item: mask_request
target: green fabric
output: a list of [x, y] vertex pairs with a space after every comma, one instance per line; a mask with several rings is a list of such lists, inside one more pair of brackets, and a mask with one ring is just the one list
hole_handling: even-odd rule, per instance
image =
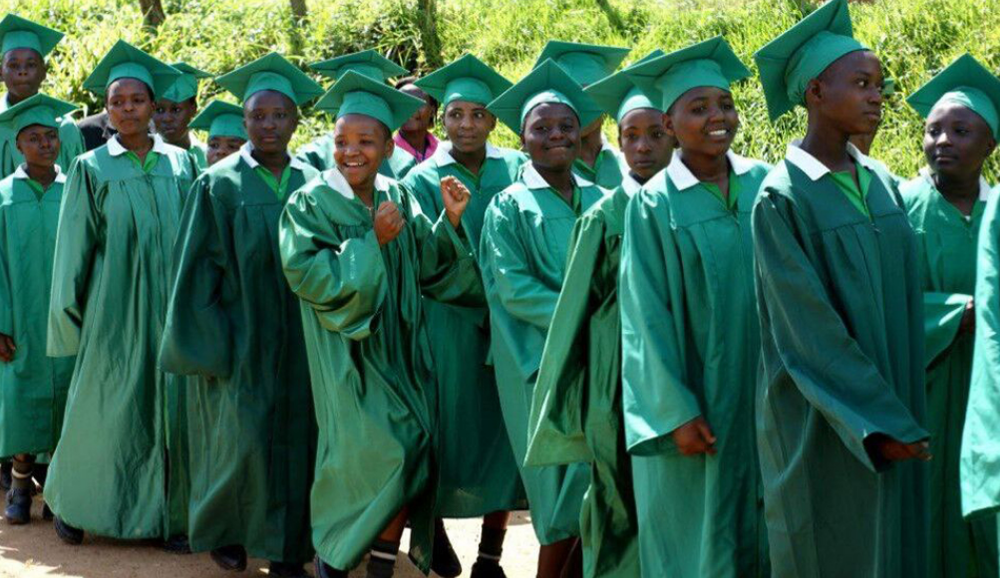
[[[464, 306], [481, 306], [483, 296], [475, 259], [443, 214], [432, 223], [399, 183], [383, 179], [373, 206], [391, 199], [405, 218], [406, 226], [396, 239], [382, 247], [377, 243], [370, 211], [358, 198], [347, 198], [337, 190], [351, 190], [339, 172], [329, 171], [292, 194], [279, 223], [280, 250], [286, 278], [300, 301], [319, 432], [316, 475], [311, 494], [312, 541], [322, 560], [338, 569], [352, 569], [367, 552], [372, 543], [403, 506], [408, 504], [412, 531], [411, 552], [424, 572], [428, 570], [433, 527], [437, 442], [431, 367], [432, 359], [424, 325], [421, 295]], [[336, 191], [327, 184], [328, 177], [341, 183]]]
[[[4, 107], [0, 112], [0, 124], [6, 129], [11, 131], [16, 135], [25, 128], [32, 125], [40, 125], [52, 128], [59, 128], [61, 117], [77, 109], [76, 105], [39, 93], [19, 102], [15, 106]], [[6, 97], [3, 102], [6, 104]]]
[[[326, 134], [300, 148], [296, 153], [296, 158], [322, 172], [336, 167], [334, 156], [335, 143], [332, 134]], [[391, 157], [383, 161], [379, 168], [379, 174], [397, 180], [401, 180], [418, 164], [415, 158], [400, 147], [395, 147]]]
[[70, 386], [62, 437], [52, 460], [45, 489], [46, 503], [67, 523], [93, 534], [124, 539], [160, 538], [187, 533], [188, 479], [185, 379], [165, 373], [157, 367], [157, 354], [167, 311], [170, 276], [174, 264], [171, 253], [184, 199], [196, 174], [188, 154], [173, 149], [147, 174], [125, 156], [111, 157], [106, 145], [80, 156], [68, 173], [58, 226], [48, 327], [47, 354], [56, 357], [79, 355]]
[[324, 93], [322, 87], [285, 58], [275, 52], [271, 53], [215, 79], [216, 83], [244, 102], [257, 92], [265, 90], [276, 91], [290, 98], [297, 106], [301, 106]]
[[[172, 374], [189, 375], [187, 409], [189, 419], [191, 488], [189, 539], [194, 552], [235, 544], [243, 545], [251, 557], [302, 564], [312, 559], [308, 499], [313, 473], [316, 444], [316, 427], [298, 300], [284, 281], [278, 247], [278, 224], [284, 204], [237, 153], [224, 159], [196, 181], [185, 204], [174, 249], [175, 270], [160, 355], [161, 367]], [[287, 185], [296, 190], [318, 174], [312, 169], [291, 171]]]
[[369, 49], [362, 51], [340, 56], [327, 60], [311, 64], [310, 67], [324, 76], [338, 80], [347, 70], [352, 70], [378, 81], [384, 82], [389, 78], [396, 77], [408, 74], [406, 69], [389, 60], [374, 50]]
[[554, 62], [548, 61], [540, 64], [525, 77], [490, 103], [487, 108], [501, 121], [517, 134], [521, 134], [524, 121], [531, 110], [539, 105], [547, 103], [556, 103], [568, 105], [576, 114], [581, 127], [587, 126], [602, 114], [602, 109], [563, 68]]
[[[583, 464], [542, 467], [524, 467], [532, 396], [546, 338], [563, 281], [572, 231], [579, 214], [552, 188], [528, 189], [522, 175], [517, 182], [495, 197], [487, 210], [480, 245], [480, 262], [491, 315], [492, 352], [504, 421], [527, 494], [535, 533], [543, 545], [579, 535], [582, 498], [590, 482], [589, 468]], [[586, 210], [608, 193], [595, 186], [581, 188], [580, 210]]]
[[211, 78], [211, 74], [196, 68], [183, 62], [175, 62], [170, 65], [182, 73], [174, 81], [170, 87], [160, 97], [175, 102], [183, 102], [193, 98], [197, 97], [199, 80]]
[[[68, 170], [74, 159], [85, 152], [85, 148], [82, 134], [70, 117], [66, 116], [61, 119], [59, 125], [60, 151], [56, 163], [64, 172]], [[6, 127], [0, 124], [0, 179], [13, 174], [20, 165], [24, 163], [23, 155], [17, 150], [16, 143], [17, 132], [10, 127]], [[12, 107], [8, 105], [8, 95], [5, 94], [0, 101], [0, 113], [10, 110]]]
[[927, 118], [936, 107], [946, 103], [956, 103], [969, 109], [981, 116], [990, 128], [995, 138], [1000, 138], [1000, 79], [981, 64], [970, 54], [966, 53], [936, 75], [919, 89], [907, 98], [907, 102], [923, 117]]
[[218, 136], [233, 137], [248, 140], [244, 125], [243, 110], [240, 106], [219, 100], [212, 100], [190, 123], [188, 128], [208, 131], [208, 139]]
[[45, 355], [45, 339], [52, 274], [52, 265], [63, 185], [55, 182], [40, 197], [32, 190], [30, 179], [15, 179], [11, 176], [0, 181], [0, 333], [12, 337], [17, 349], [11, 362], [0, 364], [0, 458], [20, 453], [38, 454], [54, 451], [60, 435], [67, 393], [75, 362], [74, 357], [50, 358]]
[[207, 153], [207, 145], [199, 144], [193, 144], [188, 151], [189, 155], [192, 157], [196, 165], [201, 172], [208, 168]]
[[24, 182], [34, 194], [37, 200], [41, 200], [44, 195], [45, 191], [45, 187], [40, 183], [29, 178], [30, 179], [23, 179]]
[[0, 22], [0, 55], [5, 54], [11, 50], [25, 48], [38, 52], [43, 58], [48, 55], [65, 35], [60, 32], [13, 14], [7, 14]]
[[327, 111], [335, 115], [337, 119], [349, 114], [360, 114], [376, 119], [388, 128], [391, 133], [401, 126], [418, 110], [425, 104], [422, 99], [409, 95], [354, 71], [348, 71], [335, 84], [316, 104], [317, 109]]
[[287, 195], [292, 173], [292, 169], [290, 165], [286, 165], [281, 174], [280, 180], [268, 169], [259, 165], [253, 169], [268, 188], [276, 195], [278, 199], [284, 199]]
[[701, 182], [700, 185], [725, 205], [728, 210], [732, 211], [737, 207], [740, 196], [740, 180], [734, 172], [730, 170], [728, 181], [728, 198], [723, 195], [721, 190], [717, 184], [709, 182]]
[[[754, 397], [760, 338], [753, 282], [753, 245], [750, 226], [751, 210], [760, 184], [771, 167], [757, 162], [748, 172], [738, 176], [737, 210], [731, 211], [702, 185], [679, 190], [664, 170], [639, 192], [626, 209], [621, 267], [622, 368], [626, 444], [631, 452], [639, 528], [639, 546], [644, 576], [750, 577], [768, 575], [767, 544], [764, 526], [755, 431]], [[679, 455], [670, 432], [701, 415], [718, 438], [715, 457]]]
[[163, 94], [173, 83], [181, 72], [123, 40], [119, 40], [105, 55], [85, 81], [82, 87], [100, 96], [104, 96], [110, 84], [121, 78], [134, 78], [143, 82], [151, 89], [156, 97]]
[[870, 218], [860, 213], [829, 179], [813, 180], [787, 159], [775, 167], [764, 180], [753, 215], [757, 297], [762, 336], [762, 362], [757, 392], [757, 430], [773, 576], [926, 576], [926, 541], [927, 465], [921, 462], [890, 464], [867, 452], [866, 443], [877, 432], [908, 444], [928, 439], [922, 425], [925, 407], [922, 303], [916, 241], [888, 173], [875, 172], [867, 199]]
[[511, 87], [512, 83], [474, 56], [470, 54], [466, 54], [455, 61], [416, 81], [415, 84], [439, 102], [443, 109], [456, 100], [487, 105], [503, 92]]
[[870, 213], [867, 203], [867, 198], [870, 187], [872, 176], [869, 170], [860, 163], [855, 161], [857, 179], [849, 172], [830, 172], [829, 176], [837, 188], [851, 203], [851, 204], [863, 214], [870, 217]]
[[591, 481], [582, 503], [580, 527], [584, 548], [585, 576], [596, 578], [634, 578], [640, 575], [637, 528], [630, 459], [625, 446], [622, 408], [621, 369], [621, 338], [617, 289], [624, 214], [631, 195], [621, 188], [600, 200], [583, 214], [573, 229], [565, 279], [553, 315], [531, 403], [528, 446], [524, 464], [530, 467], [590, 462]]
[[593, 166], [588, 165], [580, 158], [575, 159], [573, 165], [573, 172], [580, 177], [602, 188], [613, 190], [621, 185], [623, 178], [622, 168], [625, 163], [624, 158], [619, 156], [615, 151], [609, 148], [602, 148], [596, 158]]
[[545, 46], [537, 59], [533, 68], [539, 68], [546, 60], [551, 59], [568, 73], [575, 82], [582, 86], [587, 86], [600, 80], [612, 74], [630, 52], [631, 48], [616, 47], [570, 42], [555, 40], [550, 40]]
[[661, 96], [656, 91], [648, 93], [639, 89], [631, 78], [627, 75], [627, 71], [666, 54], [662, 50], [656, 49], [631, 66], [587, 87], [584, 91], [603, 108], [604, 112], [615, 118], [617, 123], [621, 124], [622, 118], [631, 111], [638, 109], [649, 108], [661, 110], [660, 105]]
[[959, 470], [962, 435], [968, 403], [974, 340], [972, 335], [958, 333], [959, 322], [975, 288], [977, 245], [985, 202], [977, 202], [969, 220], [939, 193], [929, 177], [921, 176], [904, 184], [901, 190], [906, 210], [916, 235], [923, 291], [928, 425], [933, 460], [930, 464], [930, 546], [927, 550], [930, 576], [994, 578], [998, 576], [997, 525], [993, 519], [965, 522], [962, 517]]
[[140, 160], [138, 154], [128, 149], [124, 154], [125, 157], [129, 159], [143, 172], [147, 174], [151, 173], [156, 166], [158, 162], [160, 154], [153, 150], [148, 151], [143, 160]]
[[[439, 434], [439, 461], [440, 471], [437, 499], [438, 515], [448, 518], [478, 517], [495, 511], [525, 509], [526, 502], [501, 414], [494, 371], [487, 363], [489, 348], [488, 311], [485, 306], [472, 308], [455, 306], [425, 299], [423, 304], [437, 385], [437, 406], [435, 410]], [[426, 214], [439, 215], [444, 209], [440, 188], [441, 179], [448, 176], [457, 177], [473, 194], [462, 218], [462, 228], [475, 253], [478, 249], [487, 206], [495, 196], [516, 180], [519, 169], [526, 159], [519, 151], [501, 149], [501, 158], [487, 158], [475, 176], [461, 164], [441, 162], [443, 149], [439, 148], [439, 152], [407, 174], [403, 181]]]

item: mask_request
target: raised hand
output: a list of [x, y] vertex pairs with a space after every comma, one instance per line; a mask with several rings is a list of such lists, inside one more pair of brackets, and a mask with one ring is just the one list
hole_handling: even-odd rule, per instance
[[383, 246], [397, 238], [405, 226], [405, 220], [397, 205], [391, 201], [384, 201], [379, 205], [374, 218], [374, 228], [379, 245]]
[[452, 176], [446, 176], [441, 179], [441, 194], [447, 217], [453, 226], [457, 229], [460, 225], [462, 215], [466, 209], [471, 195], [466, 186], [458, 179]]

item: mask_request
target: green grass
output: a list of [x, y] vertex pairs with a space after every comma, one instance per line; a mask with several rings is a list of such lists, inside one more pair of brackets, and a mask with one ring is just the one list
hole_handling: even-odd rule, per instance
[[[415, 0], [355, 0], [351, 2], [311, 1], [309, 22], [298, 29], [304, 53], [291, 55], [291, 16], [287, 2], [275, 0], [163, 0], [170, 16], [155, 36], [144, 30], [135, 0], [0, 0], [0, 8], [50, 25], [68, 33], [54, 56], [45, 91], [97, 109], [101, 103], [79, 87], [102, 54], [119, 38], [124, 38], [169, 61], [182, 59], [220, 75], [273, 49], [301, 64], [364, 48], [376, 48], [409, 68], [420, 70], [425, 66], [415, 14]], [[756, 72], [751, 54], [800, 18], [797, 0], [745, 0], [738, 2], [715, 0], [612, 0], [625, 26], [617, 32], [594, 0], [439, 0], [439, 29], [446, 61], [471, 51], [512, 80], [526, 74], [545, 42], [551, 38], [634, 47], [632, 61], [656, 47], [669, 51], [718, 34], [724, 34], [741, 58]], [[896, 80], [898, 95], [888, 100], [885, 121], [872, 153], [902, 176], [914, 175], [924, 161], [921, 149], [922, 121], [902, 99], [960, 54], [969, 51], [992, 70], [1000, 72], [1000, 13], [994, 0], [877, 0], [852, 6], [856, 35], [881, 57], [888, 74]], [[736, 87], [735, 94], [743, 122], [735, 147], [739, 153], [773, 162], [782, 158], [787, 141], [804, 134], [804, 114], [800, 111], [773, 124], [768, 121], [760, 84], [755, 78]], [[329, 121], [323, 114], [308, 111], [293, 145], [301, 144], [328, 129]], [[497, 143], [514, 147], [517, 138], [504, 127], [495, 136]], [[1000, 162], [995, 154], [986, 170], [993, 183], [1000, 177]], [[219, 88], [204, 82], [201, 95], [203, 102], [217, 93]], [[607, 123], [608, 136], [614, 138], [614, 123]]]

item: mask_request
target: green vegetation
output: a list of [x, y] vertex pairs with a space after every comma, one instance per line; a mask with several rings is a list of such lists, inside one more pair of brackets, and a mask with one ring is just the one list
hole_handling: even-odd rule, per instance
[[[120, 37], [132, 41], [167, 61], [182, 59], [207, 70], [220, 74], [274, 49], [303, 64], [362, 48], [376, 48], [411, 69], [424, 69], [416, 0], [356, 0], [352, 2], [309, 2], [309, 21], [295, 31], [301, 39], [302, 54], [291, 54], [293, 20], [289, 3], [281, 0], [163, 0], [168, 19], [154, 35], [142, 27], [142, 18], [135, 0], [0, 0], [0, 7], [67, 32], [67, 38], [55, 53], [45, 91], [86, 105], [92, 113], [101, 104], [79, 87], [100, 56]], [[658, 47], [668, 51], [722, 33], [752, 69], [752, 53], [801, 17], [800, 6], [810, 5], [809, 0], [613, 0], [609, 3], [592, 0], [438, 0], [438, 29], [445, 61], [471, 51], [513, 80], [527, 72], [547, 39], [554, 38], [634, 47], [631, 61]], [[1000, 73], [1000, 13], [994, 0], [877, 0], [853, 5], [857, 36], [875, 50], [896, 82], [897, 94], [888, 101], [884, 124], [872, 154], [902, 176], [913, 175], [923, 163], [921, 148], [922, 123], [902, 98], [966, 50]], [[774, 162], [782, 157], [787, 141], [802, 134], [804, 114], [791, 115], [774, 125], [768, 122], [760, 84], [755, 78], [735, 90], [743, 124], [735, 149], [743, 154]], [[310, 111], [293, 144], [300, 144], [325, 130], [330, 119]], [[501, 144], [516, 145], [515, 136], [505, 129], [497, 129]], [[1000, 164], [995, 155], [987, 172], [994, 183], [1000, 176]], [[203, 101], [219, 90], [207, 83], [202, 90]], [[601, 7], [611, 4], [613, 15]]]

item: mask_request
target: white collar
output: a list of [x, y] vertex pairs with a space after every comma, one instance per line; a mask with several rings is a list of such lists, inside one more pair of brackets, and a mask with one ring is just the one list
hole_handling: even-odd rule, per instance
[[192, 148], [198, 147], [199, 148], [205, 148], [206, 144], [199, 139], [193, 132], [189, 132], [189, 140]]
[[[107, 142], [108, 153], [113, 157], [118, 157], [129, 151], [120, 143], [118, 134], [114, 134]], [[162, 155], [170, 152], [169, 144], [168, 146], [159, 134], [151, 134], [150, 136], [153, 142], [152, 151]]]
[[[453, 164], [457, 164], [457, 161], [450, 154], [453, 146], [450, 141], [441, 141], [431, 158], [433, 158], [439, 167], [441, 167]], [[501, 150], [487, 142], [486, 145], [486, 159], [502, 159], [503, 157]]]
[[[985, 202], [989, 199], [990, 194], [992, 193], [992, 189], [984, 178], [981, 176], [979, 180], [980, 189], [979, 198], [980, 201]], [[936, 187], [929, 167], [923, 167], [919, 172], [920, 176], [927, 180], [931, 185]]]
[[[525, 163], [521, 177], [522, 181], [529, 190], [551, 188], [551, 185], [543, 178], [530, 162]], [[594, 186], [591, 182], [585, 180], [573, 172], [574, 181], [577, 187], [583, 187]]]
[[[348, 199], [356, 198], [353, 190], [348, 182], [336, 166], [323, 172], [322, 177], [324, 181], [329, 187]], [[374, 186], [375, 190], [382, 192], [387, 191], [391, 184], [391, 179], [381, 174], [377, 174], [375, 179]]]
[[[26, 171], [26, 164], [20, 164], [13, 174], [13, 179], [29, 179], [30, 177]], [[67, 179], [66, 176], [58, 165], [54, 165], [56, 172], [56, 177], [54, 182], [64, 185]]]
[[[796, 140], [789, 144], [786, 153], [786, 160], [797, 166], [801, 170], [814, 182], [831, 172], [829, 168], [809, 153], [800, 147], [801, 140]], [[856, 161], [869, 170], [875, 170], [875, 165], [870, 158], [861, 153], [853, 144], [847, 143], [847, 153]]]
[[[666, 169], [668, 176], [678, 190], [685, 190], [701, 183], [683, 162], [679, 151], [675, 151]], [[743, 175], [752, 169], [755, 164], [751, 160], [736, 154], [729, 150], [726, 155], [732, 170], [736, 175]]]
[[[248, 140], [240, 147], [239, 152], [240, 158], [253, 170], [261, 164], [252, 156], [253, 146], [251, 142]], [[301, 171], [306, 170], [307, 166], [304, 162], [290, 155], [290, 167]]]
[[[626, 170], [623, 170], [622, 181], [621, 186], [629, 196], [633, 196], [644, 186], [638, 182], [632, 175], [630, 171]], [[646, 182], [653, 181], [651, 180]]]

